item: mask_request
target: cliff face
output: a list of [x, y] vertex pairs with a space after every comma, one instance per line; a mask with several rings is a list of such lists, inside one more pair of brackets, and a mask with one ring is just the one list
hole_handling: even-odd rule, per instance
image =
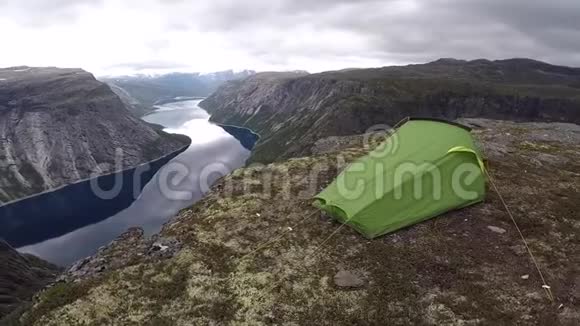
[[119, 98], [122, 102], [133, 115], [140, 117], [145, 115], [153, 110], [153, 106], [148, 106], [143, 104], [124, 89], [112, 83], [107, 83], [111, 89]]
[[480, 117], [521, 121], [564, 121], [580, 123], [580, 69], [555, 66], [527, 59], [517, 59], [498, 61], [477, 60], [468, 61], [444, 59], [427, 64], [371, 69], [348, 70], [310, 75], [299, 75], [270, 73], [255, 75], [244, 80], [227, 83], [200, 104], [212, 114], [212, 121], [248, 127], [261, 135], [261, 140], [255, 149], [253, 160], [268, 162], [278, 159], [307, 154], [311, 144], [316, 140], [326, 136], [345, 135], [360, 133], [377, 124], [393, 125], [407, 116], [421, 116], [454, 119], [461, 117]]
[[4, 241], [0, 238], [0, 320], [7, 314], [17, 306], [30, 299], [35, 292], [41, 289], [56, 278], [56, 276], [61, 270], [57, 267], [33, 256], [20, 254]]
[[370, 241], [312, 207], [312, 196], [333, 181], [342, 168], [371, 149], [363, 143], [363, 137], [336, 137], [317, 143], [315, 155], [236, 170], [215, 185], [205, 199], [182, 211], [153, 239], [143, 237], [143, 231], [131, 230], [95, 255], [70, 268], [63, 277], [66, 281], [44, 292], [18, 320], [21, 325], [55, 326], [64, 324], [127, 325], [307, 325], [315, 323], [329, 325], [577, 325], [580, 318], [580, 215], [580, 126], [562, 123], [519, 123], [478, 119], [459, 121], [474, 127], [473, 134], [483, 149], [487, 167], [511, 209], [539, 264], [555, 298], [554, 303], [548, 300], [533, 264], [498, 195], [491, 189], [483, 203], [451, 212], [388, 235]]
[[[79, 69], [37, 68], [18, 67], [0, 70], [0, 203], [12, 200], [87, 178], [93, 173], [103, 174], [132, 167], [160, 157], [187, 145], [187, 139], [157, 131], [131, 114], [109, 87], [95, 79], [91, 74]], [[117, 150], [123, 153], [118, 159], [119, 165], [115, 166]]]

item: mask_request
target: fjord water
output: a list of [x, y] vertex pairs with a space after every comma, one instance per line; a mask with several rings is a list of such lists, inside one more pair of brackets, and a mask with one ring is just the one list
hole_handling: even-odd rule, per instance
[[224, 174], [242, 166], [250, 155], [250, 151], [244, 148], [239, 141], [222, 128], [209, 122], [209, 114], [198, 106], [200, 100], [190, 100], [165, 104], [158, 107], [156, 111], [143, 118], [148, 122], [155, 123], [164, 126], [167, 132], [188, 135], [192, 141], [191, 146], [164, 166], [143, 189], [139, 197], [126, 209], [98, 223], [86, 226], [62, 236], [20, 248], [19, 251], [33, 254], [56, 264], [66, 265], [96, 252], [99, 247], [107, 244], [130, 227], [142, 227], [148, 236], [159, 231], [163, 225], [181, 209], [187, 207], [202, 198], [203, 194], [212, 183]]

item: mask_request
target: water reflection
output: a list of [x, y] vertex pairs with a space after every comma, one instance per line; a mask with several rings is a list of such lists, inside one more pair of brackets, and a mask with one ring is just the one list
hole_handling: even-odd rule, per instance
[[[57, 264], [66, 265], [86, 256], [93, 254], [99, 247], [107, 244], [121, 233], [130, 227], [137, 226], [143, 227], [148, 235], [158, 232], [164, 223], [181, 209], [189, 206], [202, 197], [202, 191], [206, 182], [211, 183], [221, 176], [216, 173], [207, 173], [214, 170], [230, 171], [243, 165], [250, 154], [238, 141], [220, 127], [208, 122], [209, 115], [198, 106], [199, 100], [165, 104], [159, 107], [156, 112], [147, 116], [144, 120], [166, 126], [168, 132], [185, 134], [193, 140], [190, 148], [175, 158], [158, 172], [150, 183], [146, 185], [141, 195], [130, 207], [103, 221], [77, 230], [63, 236], [18, 249], [23, 252], [31, 253]], [[177, 178], [170, 178], [169, 186], [165, 177], [176, 166], [184, 167], [188, 170], [185, 177], [175, 182]], [[205, 176], [209, 176], [209, 180], [205, 180]], [[204, 173], [204, 179], [199, 177]]]

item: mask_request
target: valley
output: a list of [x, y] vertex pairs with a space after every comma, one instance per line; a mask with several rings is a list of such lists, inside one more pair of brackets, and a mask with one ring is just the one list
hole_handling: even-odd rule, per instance
[[3, 32], [0, 59], [0, 326], [504, 326], [580, 326], [580, 7], [579, 0], [530, 1], [526, 0], [350, 0], [328, 1], [290, 0], [158, 0], [0, 1], [0, 28]]
[[[153, 235], [161, 229], [162, 225], [181, 210], [199, 200], [215, 180], [235, 169], [242, 166], [249, 155], [249, 151], [241, 146], [237, 140], [221, 128], [208, 122], [209, 115], [197, 106], [200, 100], [170, 103], [158, 107], [156, 111], [144, 118], [146, 121], [164, 126], [167, 132], [185, 135], [192, 139], [191, 145], [185, 150], [163, 162], [163, 165], [153, 170], [156, 174], [149, 177], [150, 181], [143, 184], [143, 190], [136, 197], [125, 199], [118, 195], [114, 201], [127, 202], [127, 208], [108, 211], [109, 215], [100, 214], [96, 223], [90, 223], [90, 214], [83, 216], [84, 225], [52, 238], [41, 238], [20, 248], [19, 251], [32, 254], [62, 266], [66, 266], [96, 253], [98, 248], [106, 245], [128, 229], [134, 227], [142, 228], [147, 236]], [[101, 202], [96, 208], [99, 213], [105, 210]], [[133, 188], [133, 183], [127, 183], [129, 190]], [[173, 173], [185, 173], [175, 178]], [[38, 228], [38, 225], [31, 225], [30, 229]], [[51, 223], [58, 219], [52, 217]], [[84, 205], [79, 210], [88, 208]], [[59, 222], [66, 225], [66, 221]]]
[[[152, 108], [129, 114], [161, 135], [182, 135], [190, 139], [188, 147], [165, 160], [127, 206], [84, 225], [28, 243], [17, 250], [68, 266], [58, 279], [27, 306], [8, 317], [17, 325], [103, 324], [185, 325], [193, 319], [199, 324], [306, 324], [315, 319], [330, 324], [379, 324], [387, 318], [395, 325], [420, 324], [526, 324], [531, 320], [559, 325], [571, 325], [580, 316], [578, 266], [578, 203], [580, 167], [580, 70], [526, 59], [464, 61], [443, 59], [424, 64], [366, 69], [353, 69], [310, 74], [301, 71], [257, 73], [224, 82], [205, 99], [192, 99], [194, 93], [155, 95], [146, 103]], [[545, 284], [537, 274], [497, 192], [489, 188], [484, 203], [441, 214], [437, 217], [369, 241], [313, 206], [312, 197], [336, 178], [345, 167], [363, 157], [385, 139], [381, 132], [409, 115], [450, 120], [469, 127], [485, 160], [485, 166], [504, 196], [545, 273]], [[127, 108], [144, 102], [129, 86], [118, 101]], [[549, 286], [554, 298], [546, 299], [544, 285]], [[51, 280], [42, 279], [29, 288], [37, 288]]]
[[154, 111], [156, 106], [175, 101], [181, 98], [191, 99], [207, 97], [212, 93], [220, 86], [227, 81], [243, 79], [254, 74], [255, 71], [247, 70], [236, 72], [229, 70], [225, 71], [204, 74], [196, 73], [174, 73], [150, 76], [148, 75], [103, 77], [102, 81], [109, 85], [135, 116], [141, 117]]
[[[199, 200], [215, 180], [243, 164], [254, 144], [243, 129], [232, 136], [224, 129], [208, 122], [209, 115], [196, 105], [200, 102], [181, 96], [172, 101], [167, 97], [143, 120], [136, 118], [130, 107], [117, 97], [108, 86], [97, 81], [91, 74], [76, 69], [34, 68], [0, 68], [0, 126], [4, 136], [1, 149], [4, 171], [0, 175], [0, 230], [0, 238], [6, 249], [6, 257], [2, 257], [3, 262], [22, 261], [0, 266], [0, 301], [8, 303], [8, 310], [0, 309], [0, 318], [19, 305], [25, 305], [31, 294], [55, 280], [59, 272], [55, 264], [66, 266], [95, 253], [130, 227], [143, 227], [149, 235], [156, 233], [166, 221], [181, 209]], [[22, 290], [11, 285], [18, 273], [31, 274], [21, 281]], [[30, 263], [55, 267], [45, 273]], [[244, 139], [246, 149], [235, 138]], [[186, 174], [175, 178], [175, 172]]]

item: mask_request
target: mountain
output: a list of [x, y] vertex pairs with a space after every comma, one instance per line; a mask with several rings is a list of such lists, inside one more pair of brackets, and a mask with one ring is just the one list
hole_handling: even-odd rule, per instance
[[153, 110], [153, 106], [159, 104], [181, 97], [205, 97], [209, 95], [226, 81], [241, 79], [245, 78], [254, 74], [254, 71], [245, 70], [240, 72], [235, 72], [230, 70], [206, 74], [194, 73], [174, 73], [152, 76], [143, 75], [111, 77], [102, 78], [103, 81], [110, 85], [113, 90], [125, 102], [135, 115], [142, 116]]
[[31, 255], [24, 255], [19, 253], [15, 250], [6, 242], [0, 239], [0, 278], [0, 320], [2, 318], [19, 305], [31, 299], [32, 295], [50, 282], [55, 280], [57, 275], [61, 272], [60, 268]]
[[226, 83], [199, 105], [212, 114], [211, 121], [247, 127], [260, 134], [261, 139], [254, 151], [252, 160], [263, 162], [308, 154], [313, 142], [327, 136], [338, 136], [362, 133], [373, 125], [382, 124], [393, 125], [407, 116], [437, 117], [451, 119], [462, 117], [481, 117], [519, 121], [564, 121], [580, 123], [580, 69], [553, 65], [528, 59], [490, 60], [467, 61], [451, 59], [441, 59], [430, 63], [369, 69], [352, 69], [308, 75], [303, 74], [275, 73], [257, 74], [243, 80]]
[[189, 144], [187, 137], [167, 134], [154, 128], [131, 114], [119, 98], [106, 84], [98, 81], [88, 72], [78, 69], [16, 67], [0, 69], [0, 204], [87, 178], [94, 174], [104, 174], [137, 166], [178, 150]]
[[577, 325], [580, 317], [580, 215], [580, 126], [567, 123], [520, 123], [482, 119], [463, 119], [458, 122], [474, 127], [473, 134], [483, 150], [487, 168], [512, 211], [535, 256], [555, 299], [550, 302], [525, 246], [507, 214], [499, 196], [490, 189], [484, 203], [454, 211], [371, 241], [312, 207], [312, 196], [333, 181], [344, 167], [372, 149], [362, 135], [321, 139], [316, 147], [309, 156], [239, 169], [219, 181], [202, 201], [181, 211], [155, 238], [144, 237], [142, 230], [130, 230], [94, 255], [80, 262], [65, 272], [65, 281], [41, 293], [30, 308], [17, 320], [23, 325], [258, 325]]

